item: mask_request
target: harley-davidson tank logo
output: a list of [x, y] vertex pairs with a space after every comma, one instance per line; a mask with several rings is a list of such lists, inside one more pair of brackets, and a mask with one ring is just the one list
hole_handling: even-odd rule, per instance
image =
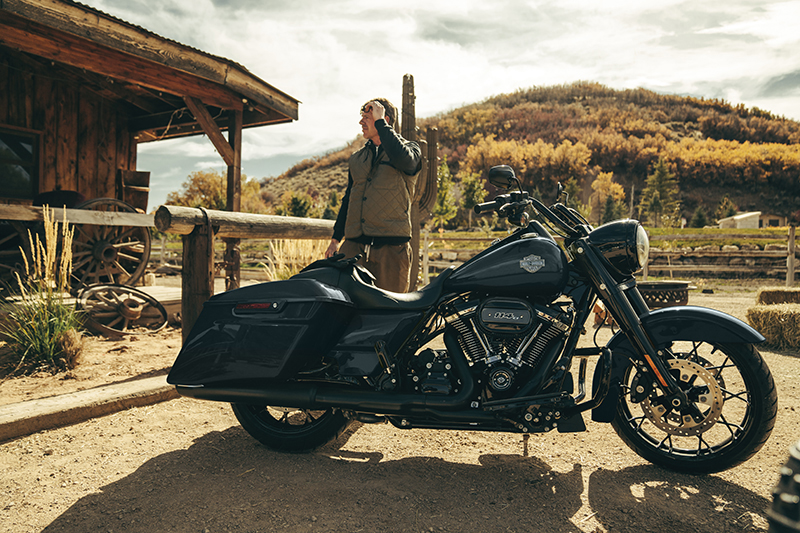
[[534, 273], [536, 272], [545, 266], [545, 261], [542, 257], [535, 255], [530, 255], [523, 258], [520, 262], [520, 267], [524, 270], [530, 273]]

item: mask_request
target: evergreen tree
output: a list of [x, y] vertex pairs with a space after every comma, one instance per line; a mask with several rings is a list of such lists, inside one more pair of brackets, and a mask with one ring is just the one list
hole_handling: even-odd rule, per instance
[[614, 198], [614, 197], [610, 195], [606, 197], [604, 208], [601, 215], [601, 224], [604, 224], [613, 221], [625, 218], [626, 210], [625, 202]]
[[705, 212], [702, 206], [698, 205], [688, 225], [693, 228], [702, 228], [706, 226], [709, 222]]
[[680, 207], [678, 181], [670, 171], [664, 158], [660, 158], [653, 168], [653, 173], [647, 177], [646, 184], [639, 207], [641, 215], [652, 222], [654, 227], [666, 226], [675, 227], [680, 223]]
[[275, 208], [275, 213], [282, 216], [303, 217], [314, 217], [313, 208], [314, 207], [313, 200], [309, 194], [303, 192], [287, 191], [281, 196], [281, 204]]
[[564, 190], [567, 195], [566, 205], [578, 211], [583, 217], [588, 219], [592, 211], [591, 206], [580, 201], [581, 188], [578, 180], [573, 177], [567, 180], [564, 186]]
[[738, 209], [737, 207], [726, 195], [721, 201], [715, 212], [715, 217], [717, 221], [721, 219], [737, 215]]
[[463, 199], [462, 207], [467, 211], [468, 228], [472, 226], [473, 208], [485, 200], [487, 192], [484, 188], [483, 182], [480, 178], [479, 174], [468, 172], [461, 172], [461, 183]]
[[625, 217], [626, 212], [625, 203], [625, 193], [623, 187], [619, 184], [613, 181], [613, 173], [609, 172], [600, 172], [596, 179], [592, 182], [591, 187], [595, 191], [590, 200], [590, 205], [597, 207], [599, 215], [599, 220], [601, 224], [620, 219]]
[[436, 203], [432, 211], [432, 221], [442, 229], [446, 223], [456, 216], [457, 212], [457, 206], [455, 200], [453, 179], [451, 174], [445, 157], [442, 161], [438, 169], [438, 190]]
[[336, 190], [332, 190], [329, 196], [328, 202], [323, 212], [322, 217], [323, 219], [334, 220], [336, 219], [338, 214], [340, 203], [337, 192]]

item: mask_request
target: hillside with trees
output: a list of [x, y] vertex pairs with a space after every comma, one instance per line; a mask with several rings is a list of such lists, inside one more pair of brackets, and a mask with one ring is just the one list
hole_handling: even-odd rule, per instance
[[[567, 85], [524, 89], [417, 121], [421, 131], [433, 126], [439, 129], [441, 161], [445, 161], [454, 187], [454, 202], [463, 197], [464, 185], [485, 177], [487, 169], [499, 163], [513, 166], [526, 189], [551, 201], [557, 181], [565, 184], [573, 194], [573, 204], [597, 222], [631, 214], [653, 225], [678, 225], [681, 219], [713, 222], [724, 209], [754, 210], [788, 216], [800, 209], [800, 123], [770, 114], [760, 109], [728, 104], [722, 100], [666, 95], [643, 89], [615, 90], [596, 83], [580, 82]], [[262, 180], [262, 196], [278, 207], [292, 195], [309, 195], [320, 213], [329, 202], [332, 189], [341, 195], [346, 185], [346, 159], [361, 141], [356, 138], [346, 149], [301, 162], [278, 178]], [[452, 222], [465, 223], [463, 214]]]

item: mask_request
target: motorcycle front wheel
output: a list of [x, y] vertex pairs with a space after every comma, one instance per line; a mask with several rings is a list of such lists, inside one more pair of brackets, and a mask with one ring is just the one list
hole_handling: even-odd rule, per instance
[[265, 406], [235, 403], [231, 405], [236, 418], [248, 433], [269, 448], [278, 451], [298, 453], [314, 450], [338, 438], [347, 428], [350, 422], [341, 411], [332, 409], [324, 410], [314, 410]]
[[[750, 344], [733, 344], [687, 341], [677, 341], [666, 347], [670, 352], [666, 364], [688, 397], [691, 405], [683, 411], [674, 411], [656, 389], [641, 400], [642, 385], [647, 383], [648, 376], [632, 365], [626, 371], [615, 418], [612, 423], [616, 432], [629, 447], [646, 460], [668, 469], [693, 473], [711, 473], [729, 469], [749, 459], [763, 446], [773, 429], [777, 411], [777, 393], [770, 371], [757, 350]], [[638, 388], [640, 401], [632, 401]]]

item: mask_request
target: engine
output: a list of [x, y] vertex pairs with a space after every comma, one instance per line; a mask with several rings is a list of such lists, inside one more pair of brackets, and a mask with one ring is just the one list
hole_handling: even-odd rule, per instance
[[544, 355], [552, 350], [560, 347], [570, 327], [572, 315], [516, 298], [465, 298], [461, 297], [447, 303], [441, 311], [446, 321], [458, 331], [460, 345], [473, 369], [484, 374], [486, 384], [492, 396], [502, 396], [516, 390], [522, 376], [528, 376], [538, 367]]

